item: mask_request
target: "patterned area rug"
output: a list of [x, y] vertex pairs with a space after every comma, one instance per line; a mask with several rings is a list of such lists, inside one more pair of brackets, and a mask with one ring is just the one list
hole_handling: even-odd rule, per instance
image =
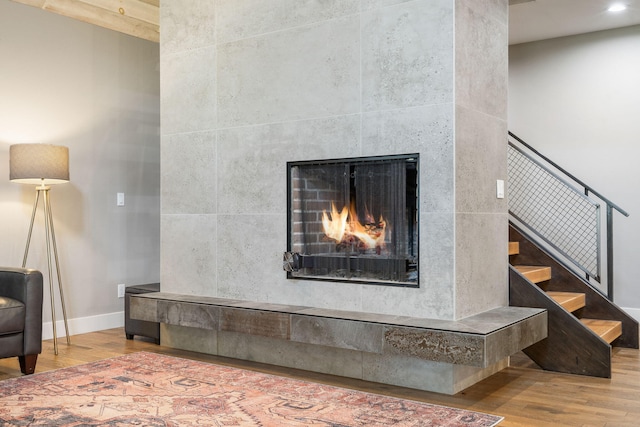
[[328, 426], [334, 427], [357, 426], [455, 426], [476, 427], [495, 426], [502, 418], [490, 415], [356, 391], [212, 364], [143, 352], [64, 369], [0, 381], [0, 426], [81, 426], [85, 427], [110, 426]]

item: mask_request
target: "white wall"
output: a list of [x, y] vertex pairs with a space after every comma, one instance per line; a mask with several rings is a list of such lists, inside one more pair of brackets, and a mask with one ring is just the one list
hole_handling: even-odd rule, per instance
[[[9, 182], [9, 146], [14, 143], [35, 142], [65, 145], [70, 149], [70, 183], [52, 187], [51, 198], [67, 309], [72, 334], [123, 325], [123, 299], [117, 298], [117, 283], [138, 284], [159, 281], [160, 153], [159, 148], [159, 44], [138, 39], [13, 2], [0, 0], [0, 180], [0, 266], [21, 266], [34, 194], [33, 187]], [[39, 209], [27, 266], [42, 270], [47, 279], [42, 211]], [[50, 326], [49, 292], [45, 289], [45, 338]], [[125, 192], [125, 207], [116, 207], [116, 192]], [[58, 335], [65, 331], [59, 323]], [[57, 319], [63, 319], [58, 306]]]
[[640, 287], [638, 278], [637, 257], [640, 243], [640, 170], [638, 166], [640, 131], [640, 25], [625, 28], [510, 46], [509, 109], [509, 129], [631, 214], [628, 219], [619, 214], [614, 215], [615, 281], [615, 302], [635, 314], [640, 313]]

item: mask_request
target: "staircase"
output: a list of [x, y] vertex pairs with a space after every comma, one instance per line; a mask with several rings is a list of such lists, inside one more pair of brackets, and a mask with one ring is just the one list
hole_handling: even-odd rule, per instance
[[612, 346], [632, 348], [639, 348], [638, 322], [618, 307], [590, 285], [558, 262], [535, 244], [533, 240], [511, 223], [509, 233], [509, 247], [510, 269], [509, 278], [511, 306], [543, 308], [548, 310], [548, 337], [522, 351], [544, 370], [608, 378], [611, 378], [611, 358]]

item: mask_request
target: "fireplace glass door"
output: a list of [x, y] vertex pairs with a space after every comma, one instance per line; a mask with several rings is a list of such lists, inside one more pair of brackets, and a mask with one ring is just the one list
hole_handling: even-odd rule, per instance
[[370, 283], [418, 287], [418, 154], [406, 155], [288, 163], [288, 245], [283, 264], [289, 278], [297, 278]]

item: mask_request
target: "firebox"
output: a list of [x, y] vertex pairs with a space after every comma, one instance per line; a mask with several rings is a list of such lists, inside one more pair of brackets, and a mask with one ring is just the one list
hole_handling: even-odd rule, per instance
[[418, 232], [418, 186], [419, 154], [296, 162], [288, 162], [288, 228], [287, 251], [284, 255], [283, 266], [289, 279], [326, 280], [412, 287], [419, 287], [418, 260], [419, 239]]

